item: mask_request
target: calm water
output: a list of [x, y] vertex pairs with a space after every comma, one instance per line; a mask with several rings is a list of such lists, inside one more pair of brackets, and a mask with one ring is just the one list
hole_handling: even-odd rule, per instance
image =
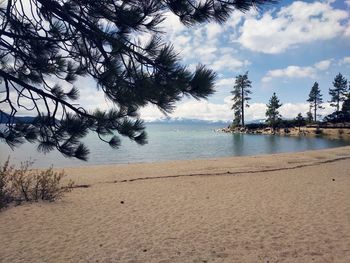
[[9, 154], [13, 163], [18, 163], [22, 161], [27, 160], [31, 157], [36, 161], [34, 166], [41, 167], [45, 167], [52, 164], [56, 167], [124, 163], [147, 162], [152, 162], [170, 160], [179, 160], [251, 155], [265, 154], [281, 152], [292, 152], [335, 147], [350, 145], [350, 141], [338, 140], [331, 140], [323, 138], [289, 137], [259, 135], [227, 134], [213, 131], [217, 128], [221, 128], [216, 125], [202, 124], [148, 124], [147, 129], [149, 143], [144, 146], [140, 146], [122, 137], [122, 146], [116, 150], [111, 149], [109, 146], [102, 142], [94, 135], [90, 134], [85, 140], [91, 152], [88, 162], [70, 159], [65, 158], [57, 152], [52, 152], [46, 155], [39, 153], [35, 150], [36, 146], [31, 144], [25, 144], [13, 152], [5, 143], [0, 143], [0, 161], [3, 162]]

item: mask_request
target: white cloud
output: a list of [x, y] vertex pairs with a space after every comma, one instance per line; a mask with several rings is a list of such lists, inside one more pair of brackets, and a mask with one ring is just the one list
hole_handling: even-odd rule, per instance
[[221, 34], [224, 29], [223, 26], [216, 23], [211, 23], [206, 26], [206, 32], [207, 38], [211, 40], [215, 40], [218, 35]]
[[349, 7], [350, 7], [350, 0], [345, 0], [345, 4]]
[[[222, 120], [226, 121], [232, 119], [232, 113], [228, 104], [219, 104], [211, 103], [207, 101], [200, 101], [192, 100], [178, 104], [174, 112], [168, 116], [178, 118], [200, 119], [205, 120]], [[164, 116], [156, 107], [152, 106], [148, 106], [141, 110], [141, 116], [144, 120], [149, 121], [155, 120], [164, 117]]]
[[190, 42], [191, 38], [187, 36], [179, 35], [181, 36], [179, 36], [176, 38], [177, 42], [177, 44], [182, 46], [185, 45], [186, 45]]
[[246, 120], [249, 121], [254, 120], [265, 119], [266, 108], [266, 104], [262, 103], [252, 103], [249, 108], [246, 108], [245, 115]]
[[[309, 104], [307, 103], [284, 103], [279, 110], [279, 111], [283, 118], [290, 119], [295, 118], [300, 112], [305, 117], [307, 112], [309, 111]], [[330, 103], [324, 103], [323, 105], [324, 109], [319, 109], [317, 113], [318, 114], [319, 114], [323, 117], [327, 115], [332, 113], [334, 110], [329, 104]]]
[[266, 75], [262, 78], [262, 82], [268, 82], [274, 79], [275, 78], [316, 78], [317, 72], [327, 70], [330, 66], [332, 62], [332, 58], [328, 60], [323, 60], [314, 64], [315, 65], [311, 66], [304, 67], [292, 65], [282, 69], [277, 69], [268, 71]]
[[[213, 103], [206, 101], [199, 101], [193, 100], [181, 103], [176, 107], [175, 111], [168, 116], [175, 118], [180, 118], [199, 119], [211, 121], [216, 121], [220, 120], [225, 121], [231, 121], [233, 118], [233, 112], [231, 109], [232, 102], [230, 97], [226, 97], [223, 104]], [[247, 120], [251, 120], [262, 119], [265, 117], [266, 105], [263, 103], [252, 103], [249, 108], [246, 108], [245, 115]], [[151, 121], [159, 119], [165, 117], [156, 107], [152, 106], [148, 106], [141, 110], [141, 117], [147, 121]]]
[[230, 55], [224, 55], [220, 57], [215, 59], [216, 60], [212, 62], [210, 66], [213, 69], [217, 71], [222, 70], [238, 71], [240, 69], [249, 65], [251, 63], [247, 60], [243, 60], [245, 61], [239, 60]]
[[348, 23], [347, 26], [346, 31], [345, 29], [344, 36], [346, 37], [350, 37], [350, 23]]
[[220, 88], [223, 87], [223, 88], [233, 86], [234, 82], [234, 78], [226, 78], [222, 79], [219, 79], [216, 84], [218, 88], [219, 86]]
[[160, 27], [164, 33], [165, 32], [169, 35], [175, 34], [183, 31], [186, 30], [186, 26], [183, 25], [180, 20], [178, 16], [169, 11], [170, 12], [165, 13], [164, 16], [165, 18]]
[[350, 64], [350, 57], [344, 57], [340, 62], [341, 66], [343, 64]]
[[296, 117], [299, 114], [297, 113], [302, 113], [303, 116], [306, 116], [306, 112], [310, 111], [309, 110], [309, 104], [305, 103], [284, 103], [279, 110], [279, 111], [283, 118], [291, 119]]
[[152, 105], [148, 105], [140, 110], [140, 114], [141, 118], [145, 121], [152, 121], [163, 118], [165, 116], [156, 106]]
[[253, 17], [257, 15], [257, 14], [256, 10], [252, 9], [245, 13], [237, 10], [234, 10], [224, 25], [226, 28], [230, 28], [235, 29], [244, 19], [245, 18]]
[[227, 39], [231, 34], [235, 34], [237, 27], [246, 15], [238, 11], [234, 11], [226, 23], [222, 25], [213, 22], [211, 23], [200, 24], [192, 27], [185, 27], [180, 21], [177, 16], [169, 12], [166, 14], [166, 18], [162, 25], [163, 31], [167, 33], [164, 36], [166, 41], [173, 44], [176, 52], [183, 58], [185, 64], [194, 64], [201, 63], [217, 71], [223, 70], [240, 71], [251, 63], [247, 60], [239, 57], [240, 54], [233, 48], [231, 43], [228, 43]]
[[332, 60], [324, 60], [322, 61], [321, 61], [317, 63], [314, 64], [316, 65], [314, 65], [316, 69], [321, 70], [326, 70], [330, 67]]
[[[284, 7], [274, 16], [271, 12], [266, 13], [261, 17], [257, 17], [246, 19], [243, 25], [240, 29], [241, 34], [237, 41], [246, 48], [254, 51], [272, 54], [282, 53], [288, 49], [303, 43], [308, 43], [314, 41], [331, 39], [343, 35], [347, 35], [346, 27], [343, 22], [349, 17], [349, 13], [343, 10], [335, 9], [328, 2], [316, 2], [310, 3], [299, 1], [294, 1], [291, 5]], [[350, 35], [350, 28], [348, 28], [349, 33]]]
[[[232, 101], [230, 96], [225, 98], [223, 103], [213, 103], [206, 101], [198, 101], [192, 100], [180, 103], [177, 107], [175, 111], [168, 116], [175, 118], [182, 118], [199, 119], [213, 121], [221, 120], [224, 121], [231, 121], [233, 118], [233, 110], [231, 110]], [[301, 112], [304, 117], [309, 110], [309, 103], [284, 103], [279, 110], [279, 111], [283, 118], [292, 119], [296, 117]], [[248, 121], [261, 119], [265, 119], [266, 103], [252, 103], [249, 108], [246, 108], [245, 112], [246, 120]], [[165, 116], [155, 107], [153, 106], [148, 106], [141, 110], [141, 117], [148, 122], [159, 119]], [[322, 104], [326, 109], [319, 110], [318, 114], [325, 116], [333, 112], [335, 110], [327, 103]]]
[[288, 68], [281, 69], [271, 70], [262, 78], [262, 82], [268, 82], [274, 79], [275, 78], [280, 78], [284, 77], [291, 78], [315, 78], [315, 69], [312, 67], [307, 67], [291, 66], [286, 67]]

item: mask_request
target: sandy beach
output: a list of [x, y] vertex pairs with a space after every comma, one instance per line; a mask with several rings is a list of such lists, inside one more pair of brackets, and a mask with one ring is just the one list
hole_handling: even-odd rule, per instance
[[350, 262], [350, 146], [309, 152], [243, 157], [121, 165], [97, 166], [65, 169], [69, 179], [73, 179], [77, 185], [89, 186], [75, 189], [56, 202], [50, 203], [35, 203], [12, 207], [0, 212], [0, 262], [271, 262]]

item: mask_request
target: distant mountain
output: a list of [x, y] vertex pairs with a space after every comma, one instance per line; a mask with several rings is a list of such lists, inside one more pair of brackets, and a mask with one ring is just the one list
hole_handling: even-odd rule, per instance
[[[161, 124], [165, 123], [184, 124], [205, 124], [222, 125], [223, 127], [227, 127], [227, 126], [232, 124], [232, 121], [214, 120], [216, 121], [210, 120], [193, 119], [183, 118], [176, 118], [167, 117], [163, 118], [150, 121], [146, 121], [146, 123], [150, 123]], [[246, 124], [257, 123], [265, 123], [265, 119], [258, 119], [254, 120], [246, 121]]]
[[[25, 123], [29, 123], [33, 121], [34, 119], [34, 117], [28, 116], [18, 116], [20, 117], [15, 117], [15, 119], [19, 122]], [[5, 113], [0, 111], [0, 123], [7, 123], [9, 118], [9, 115]]]
[[216, 125], [214, 124], [223, 125], [228, 125], [231, 123], [227, 121], [216, 121], [206, 120], [196, 119], [178, 118], [161, 118], [163, 119], [159, 119], [151, 121], [147, 121], [146, 123], [163, 124], [211, 124]]
[[[162, 118], [150, 121], [146, 121], [146, 123], [163, 124], [168, 124], [166, 123], [173, 124], [203, 124], [220, 125], [223, 127], [227, 127], [227, 126], [232, 124], [232, 121], [214, 120], [203, 120], [199, 119], [181, 118], [175, 117], [177, 118], [165, 117], [163, 118]], [[28, 123], [33, 121], [35, 117], [27, 116], [19, 116], [21, 117], [16, 117], [16, 120], [23, 123]], [[6, 123], [8, 120], [9, 115], [5, 113], [0, 111], [0, 123]], [[266, 119], [259, 119], [255, 120], [247, 121], [246, 124], [257, 123], [264, 123]]]
[[266, 120], [264, 119], [256, 119], [254, 120], [246, 121], [246, 124], [259, 123], [265, 123]]

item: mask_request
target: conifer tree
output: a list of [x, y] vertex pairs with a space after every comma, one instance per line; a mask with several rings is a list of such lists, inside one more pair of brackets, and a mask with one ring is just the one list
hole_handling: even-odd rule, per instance
[[275, 130], [280, 120], [281, 116], [278, 110], [282, 105], [279, 100], [275, 93], [273, 93], [273, 95], [270, 99], [268, 104], [265, 106], [267, 106], [266, 115], [267, 118], [266, 121], [275, 132]]
[[344, 102], [343, 103], [341, 113], [341, 117], [343, 121], [350, 121], [350, 93], [349, 93], [346, 98]]
[[240, 126], [241, 122], [241, 112], [239, 111], [235, 111], [234, 113], [234, 117], [233, 121], [232, 126], [233, 127], [235, 128]]
[[333, 84], [334, 88], [330, 88], [329, 91], [330, 96], [331, 94], [331, 106], [336, 108], [335, 115], [336, 119], [339, 119], [340, 107], [342, 102], [344, 102], [348, 93], [347, 88], [347, 81], [345, 77], [340, 73], [334, 78]]
[[251, 82], [248, 78], [248, 72], [247, 72], [243, 75], [238, 75], [235, 80], [235, 84], [232, 91], [230, 93], [234, 95], [233, 99], [234, 103], [231, 109], [233, 109], [235, 118], [234, 119], [234, 123], [239, 124], [237, 125], [241, 124], [243, 128], [245, 125], [245, 118], [244, 111], [245, 107], [249, 107], [248, 103], [251, 98], [249, 96], [251, 93]]
[[[66, 156], [86, 160], [89, 150], [80, 140], [90, 131], [95, 132], [99, 138], [115, 148], [119, 147], [120, 139], [115, 134], [125, 136], [142, 145], [147, 141], [143, 123], [138, 117], [139, 109], [149, 104], [155, 105], [162, 111], [167, 113], [172, 111], [176, 102], [184, 96], [191, 96], [197, 99], [206, 98], [214, 92], [215, 73], [200, 64], [192, 73], [186, 66], [180, 64], [180, 60], [171, 44], [167, 44], [162, 37], [161, 23], [169, 11], [178, 16], [183, 24], [187, 26], [213, 21], [223, 24], [233, 10], [247, 11], [251, 8], [276, 1], [270, 0], [243, 0], [239, 1], [199, 0], [120, 0], [9, 0], [0, 2], [0, 19], [1, 23], [0, 40], [0, 121], [6, 122], [6, 128], [0, 130], [0, 140], [4, 141], [12, 148], [27, 141], [37, 143], [40, 151], [46, 152], [56, 149]], [[79, 103], [79, 90], [75, 84], [83, 78], [94, 81], [96, 85], [114, 106], [106, 111], [99, 110], [89, 111]], [[19, 123], [16, 118], [18, 111], [35, 113], [36, 117], [31, 123]], [[151, 37], [148, 42], [140, 41], [145, 34]]]
[[308, 124], [309, 122], [309, 124], [313, 122], [313, 116], [311, 110], [311, 109], [307, 112], [307, 115], [306, 120]]
[[317, 109], [323, 109], [322, 105], [323, 101], [321, 92], [319, 88], [319, 84], [316, 82], [315, 82], [309, 94], [309, 97], [307, 101], [308, 102], [310, 103], [310, 111], [312, 108], [314, 112], [313, 116], [314, 118], [314, 122], [317, 122]]
[[299, 133], [300, 131], [301, 126], [305, 125], [305, 121], [306, 122], [304, 118], [300, 112], [295, 119], [297, 126], [298, 124]]

